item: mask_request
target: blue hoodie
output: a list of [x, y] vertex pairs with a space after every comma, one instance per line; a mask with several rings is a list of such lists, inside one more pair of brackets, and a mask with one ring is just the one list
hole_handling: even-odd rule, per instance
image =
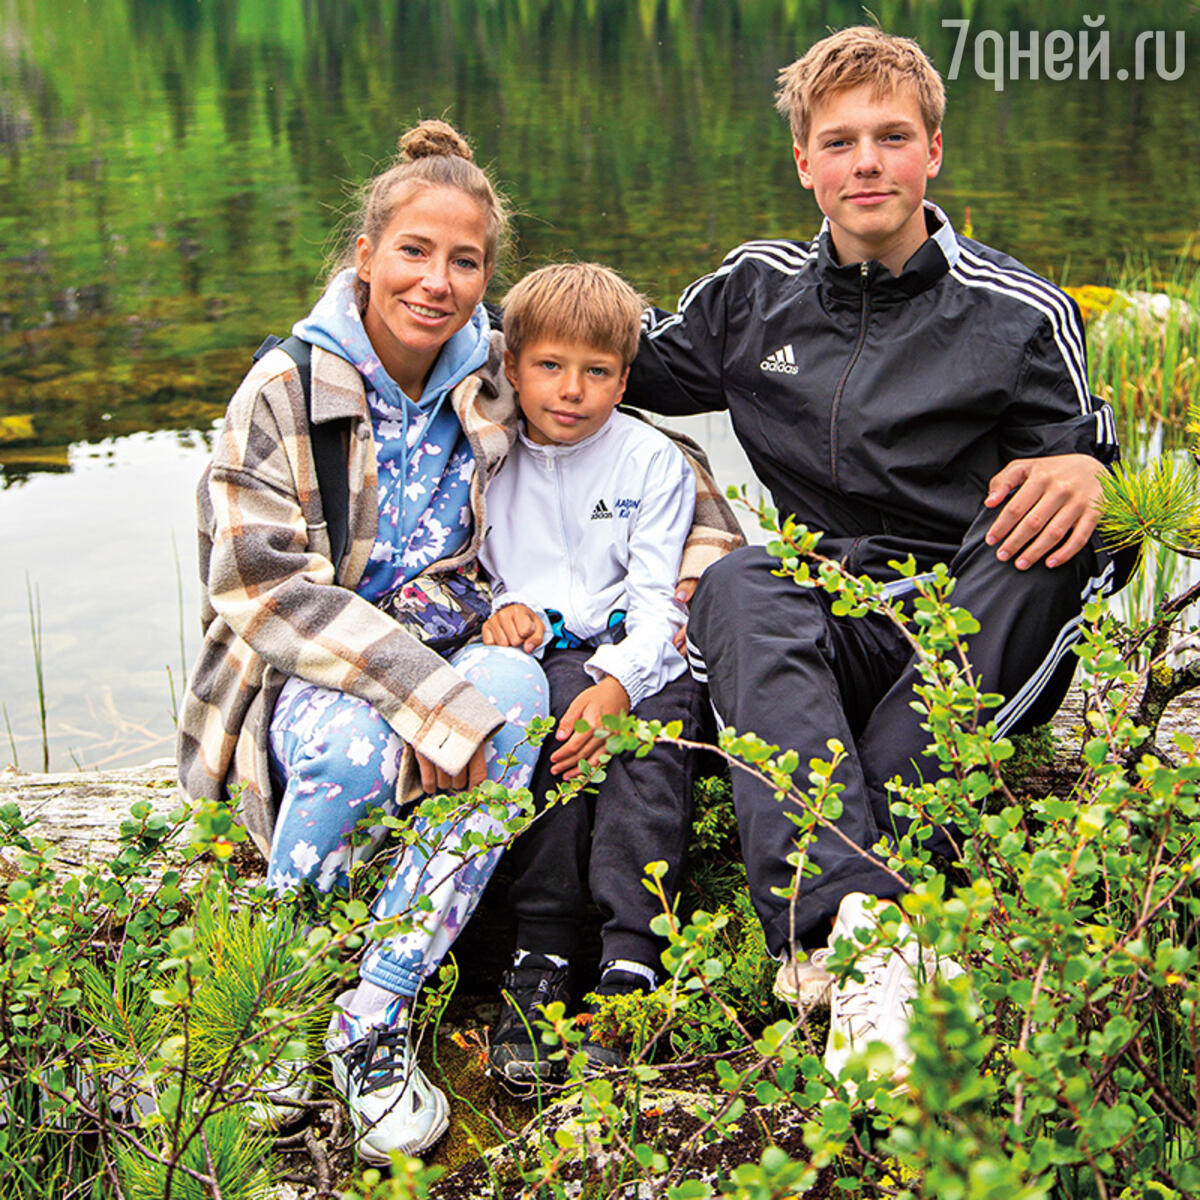
[[412, 579], [429, 565], [458, 551], [469, 540], [471, 517], [469, 489], [475, 465], [467, 439], [447, 398], [454, 387], [488, 360], [490, 324], [481, 304], [468, 322], [443, 345], [421, 397], [414, 402], [385, 371], [371, 345], [354, 297], [355, 271], [347, 268], [332, 281], [307, 318], [293, 325], [293, 334], [349, 361], [363, 374], [377, 452], [379, 525], [374, 548], [356, 591], [372, 601]]

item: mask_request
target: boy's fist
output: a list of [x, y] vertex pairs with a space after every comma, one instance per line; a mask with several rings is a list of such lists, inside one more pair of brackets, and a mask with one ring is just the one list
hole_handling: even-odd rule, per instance
[[[568, 781], [578, 774], [578, 764], [585, 759], [595, 767], [604, 751], [605, 739], [593, 732], [601, 727], [603, 718], [608, 715], [622, 715], [629, 710], [629, 697], [622, 684], [614, 677], [607, 675], [597, 683], [579, 693], [571, 703], [558, 726], [554, 736], [564, 743], [551, 754], [551, 773]], [[581, 732], [574, 732], [575, 724], [581, 721], [586, 722], [588, 728]]]
[[482, 639], [485, 644], [510, 647], [520, 647], [530, 654], [540, 646], [544, 635], [544, 625], [540, 618], [528, 607], [520, 603], [503, 606], [485, 622], [482, 629]]

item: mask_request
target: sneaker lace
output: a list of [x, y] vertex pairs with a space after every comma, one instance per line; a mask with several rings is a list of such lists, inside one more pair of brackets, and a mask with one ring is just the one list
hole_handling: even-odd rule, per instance
[[859, 1040], [871, 1031], [877, 1029], [883, 1013], [882, 995], [888, 968], [888, 951], [877, 951], [863, 956], [856, 965], [863, 978], [861, 983], [851, 978], [842, 986], [839, 1007], [848, 1034], [852, 1040]]
[[343, 1051], [349, 1075], [357, 1085], [360, 1094], [378, 1091], [406, 1081], [411, 1073], [410, 1051], [406, 1029], [402, 1026], [376, 1026]]

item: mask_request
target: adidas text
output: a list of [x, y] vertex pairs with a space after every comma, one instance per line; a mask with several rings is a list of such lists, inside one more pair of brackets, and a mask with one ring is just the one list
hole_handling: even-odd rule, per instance
[[760, 369], [765, 371], [783, 373], [795, 375], [798, 371], [792, 346], [788, 344], [768, 355], [760, 364]]
[[613, 515], [612, 511], [607, 507], [601, 498], [597, 503], [591, 514], [591, 520], [604, 519], [612, 519]]

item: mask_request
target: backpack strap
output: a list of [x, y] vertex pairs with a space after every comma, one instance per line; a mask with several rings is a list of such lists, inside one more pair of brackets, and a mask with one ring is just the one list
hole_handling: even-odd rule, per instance
[[331, 548], [331, 558], [336, 570], [346, 549], [348, 537], [349, 500], [346, 441], [349, 419], [314, 423], [312, 415], [311, 344], [295, 335], [282, 339], [269, 334], [252, 357], [255, 362], [276, 346], [290, 356], [296, 364], [302, 388], [319, 490]]

